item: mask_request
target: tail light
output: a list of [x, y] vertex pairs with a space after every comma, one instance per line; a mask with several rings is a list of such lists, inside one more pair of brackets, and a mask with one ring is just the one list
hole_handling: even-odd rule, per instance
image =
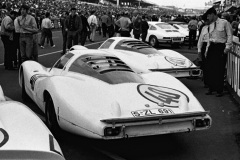
[[114, 127], [116, 128], [110, 127], [108, 127], [104, 129], [104, 136], [115, 136], [119, 135], [121, 131], [121, 127]]
[[193, 76], [200, 76], [201, 74], [201, 70], [199, 69], [194, 70], [190, 71], [190, 75]]
[[206, 118], [208, 119], [196, 119], [195, 123], [195, 127], [198, 128], [206, 127], [210, 126], [210, 119]]

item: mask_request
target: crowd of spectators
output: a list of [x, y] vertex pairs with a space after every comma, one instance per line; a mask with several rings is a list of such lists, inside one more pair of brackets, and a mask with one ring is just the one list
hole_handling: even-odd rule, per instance
[[[103, 15], [104, 11], [110, 12], [108, 11], [110, 11], [113, 16], [116, 16], [127, 11], [128, 12], [130, 13], [130, 17], [132, 16], [132, 12], [137, 8], [127, 7], [122, 7], [108, 6], [97, 4], [85, 3], [80, 1], [76, 4], [62, 1], [50, 0], [43, 1], [35, 0], [27, 0], [23, 1], [17, 0], [0, 0], [0, 9], [2, 9], [2, 14], [1, 12], [0, 18], [4, 16], [6, 11], [10, 11], [13, 10], [18, 11], [23, 2], [25, 4], [30, 7], [29, 11], [31, 15], [35, 16], [39, 19], [44, 16], [46, 12], [50, 12], [50, 16], [52, 19], [57, 18], [61, 18], [63, 12], [68, 11], [74, 6], [79, 11], [89, 12], [93, 10], [97, 11], [96, 12], [96, 15]], [[142, 14], [147, 15], [150, 17], [148, 18], [155, 17], [159, 18], [163, 21], [167, 21], [176, 18], [186, 21], [190, 20], [188, 19], [190, 18], [182, 16], [182, 14], [175, 10], [165, 9], [158, 9], [158, 10], [146, 8], [139, 8], [138, 11]]]

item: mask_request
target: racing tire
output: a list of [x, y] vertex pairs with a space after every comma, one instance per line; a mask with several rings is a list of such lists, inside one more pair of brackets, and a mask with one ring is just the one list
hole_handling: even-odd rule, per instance
[[22, 83], [22, 99], [25, 103], [26, 102], [30, 101], [30, 98], [26, 92], [25, 87], [25, 82], [23, 73], [22, 71], [21, 77], [22, 81], [21, 79]]
[[48, 128], [52, 131], [52, 133], [56, 135], [60, 130], [60, 129], [59, 125], [57, 121], [57, 117], [55, 111], [53, 102], [51, 97], [49, 95], [46, 100], [45, 107], [45, 112], [46, 124]]
[[157, 46], [158, 48], [159, 43], [157, 37], [155, 36], [151, 36], [149, 39], [149, 43], [151, 46], [156, 48]]

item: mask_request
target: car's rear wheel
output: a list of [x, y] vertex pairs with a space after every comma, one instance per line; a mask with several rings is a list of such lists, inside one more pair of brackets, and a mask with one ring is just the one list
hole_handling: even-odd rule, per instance
[[158, 40], [156, 36], [151, 36], [149, 39], [149, 44], [153, 47], [158, 47], [158, 43], [159, 44]]
[[26, 92], [25, 87], [25, 82], [23, 73], [23, 71], [21, 75], [22, 89], [22, 100], [25, 102], [30, 101], [30, 98]]
[[55, 134], [60, 131], [60, 129], [59, 125], [57, 121], [57, 117], [56, 115], [54, 106], [52, 98], [49, 96], [47, 96], [45, 106], [45, 110], [46, 124], [48, 127], [53, 133], [54, 134]]

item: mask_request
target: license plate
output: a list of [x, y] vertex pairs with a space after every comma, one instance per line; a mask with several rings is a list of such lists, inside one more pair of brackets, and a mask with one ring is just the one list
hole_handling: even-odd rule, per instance
[[134, 117], [139, 117], [152, 116], [161, 115], [165, 114], [163, 115], [170, 114], [174, 114], [174, 113], [171, 109], [165, 108], [159, 108], [159, 109], [143, 110], [133, 111], [131, 112]]
[[172, 38], [172, 42], [181, 42], [181, 38]]

